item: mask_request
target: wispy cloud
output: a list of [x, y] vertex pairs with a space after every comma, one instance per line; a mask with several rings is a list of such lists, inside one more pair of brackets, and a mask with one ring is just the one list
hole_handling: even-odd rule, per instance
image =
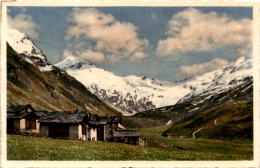
[[20, 13], [13, 17], [12, 16], [8, 16], [8, 28], [15, 29], [16, 29], [22, 32], [27, 34], [29, 36], [34, 39], [37, 39], [39, 35], [38, 30], [37, 30], [39, 26], [32, 18], [30, 15], [24, 13]]
[[220, 15], [215, 12], [204, 13], [197, 9], [193, 8], [189, 8], [185, 10], [178, 13], [172, 17], [168, 24], [168, 31], [166, 32], [167, 38], [159, 41], [157, 45], [156, 52], [157, 56], [169, 56], [176, 52], [203, 51], [207, 51], [221, 47], [228, 47], [237, 48], [237, 50], [243, 50], [251, 47], [252, 41], [251, 42], [252, 30], [252, 20], [246, 19], [234, 20], [225, 15]]
[[211, 61], [202, 63], [200, 64], [196, 64], [188, 66], [182, 66], [180, 67], [181, 71], [181, 74], [182, 78], [189, 78], [193, 76], [194, 76], [208, 72], [209, 72], [222, 67], [228, 65], [229, 62], [227, 60], [219, 58], [216, 58], [212, 60]]
[[124, 59], [126, 59], [134, 61], [146, 57], [146, 55], [144, 51], [148, 44], [148, 41], [145, 39], [141, 39], [138, 37], [137, 28], [134, 24], [131, 23], [118, 21], [113, 15], [104, 13], [94, 8], [81, 9], [79, 8], [74, 8], [70, 15], [69, 21], [71, 22], [71, 26], [68, 27], [67, 31], [66, 40], [75, 39], [82, 39], [86, 41], [91, 41], [83, 46], [81, 41], [80, 45], [75, 45], [73, 53], [77, 56], [83, 57], [91, 61], [96, 62], [115, 62]]

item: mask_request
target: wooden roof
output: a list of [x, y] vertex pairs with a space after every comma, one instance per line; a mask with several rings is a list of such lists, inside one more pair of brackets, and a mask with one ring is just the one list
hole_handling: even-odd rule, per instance
[[84, 118], [84, 117], [88, 115], [88, 113], [80, 111], [60, 111], [58, 112], [49, 112], [40, 117], [39, 122], [42, 123], [82, 123]]
[[33, 111], [35, 111], [35, 109], [29, 104], [25, 105], [16, 105], [7, 107], [7, 112], [12, 112], [10, 113], [15, 112], [19, 112], [27, 108], [29, 108]]
[[[7, 118], [10, 119], [19, 119], [24, 118], [30, 114], [33, 113], [38, 117], [39, 116], [35, 113], [35, 109], [33, 109], [33, 107], [29, 104], [27, 105], [21, 105], [9, 106], [7, 109]], [[26, 109], [28, 108], [32, 110], [32, 112], [25, 112], [27, 111], [21, 112]]]
[[[39, 118], [39, 122], [42, 123], [84, 123], [89, 124], [93, 126], [104, 125], [108, 123], [116, 123], [121, 122], [121, 117], [117, 116], [105, 116], [101, 117], [97, 115], [92, 114], [87, 111], [56, 111], [52, 112], [44, 111], [36, 111], [36, 110], [32, 108], [32, 106], [28, 104], [29, 105], [25, 105], [9, 106], [7, 109], [7, 114], [8, 119], [18, 119], [25, 118], [29, 113], [33, 113]], [[20, 112], [27, 108], [31, 108], [32, 112]]]
[[22, 113], [12, 112], [7, 113], [7, 118], [10, 119], [20, 119], [29, 117], [33, 115], [34, 117], [39, 118], [41, 117], [37, 114], [37, 113], [33, 111], [34, 112], [26, 112]]
[[113, 136], [114, 137], [139, 137], [141, 134], [141, 132], [134, 131], [130, 130], [123, 130], [121, 131], [114, 131]]

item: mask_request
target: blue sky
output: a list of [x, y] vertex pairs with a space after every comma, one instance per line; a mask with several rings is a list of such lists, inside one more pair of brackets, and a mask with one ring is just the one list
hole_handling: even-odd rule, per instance
[[153, 77], [163, 80], [174, 81], [194, 76], [226, 65], [239, 57], [247, 54], [251, 51], [252, 15], [252, 8], [248, 7], [140, 7], [63, 7], [8, 7], [8, 22], [12, 23], [9, 27], [18, 29], [28, 34], [32, 37], [33, 41], [42, 49], [51, 63], [57, 63], [69, 55], [87, 59], [98, 66], [119, 75], [135, 75]]

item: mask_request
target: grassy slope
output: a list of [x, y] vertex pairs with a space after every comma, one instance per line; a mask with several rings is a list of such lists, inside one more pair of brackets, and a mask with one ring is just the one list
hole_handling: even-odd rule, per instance
[[166, 131], [167, 134], [179, 135], [183, 135], [187, 137], [191, 137], [193, 132], [201, 128], [202, 129], [195, 134], [196, 137], [200, 137], [218, 139], [238, 139], [242, 138], [251, 139], [253, 138], [253, 105], [252, 101], [238, 101], [234, 102], [230, 102], [204, 111], [195, 116], [187, 118], [180, 123], [173, 126]]
[[161, 135], [164, 130], [169, 127], [164, 126], [162, 127], [145, 128], [141, 130], [143, 138], [148, 138], [148, 147], [143, 147], [118, 143], [102, 142], [95, 142], [75, 140], [63, 140], [38, 137], [15, 135], [8, 135], [7, 152], [8, 160], [252, 160], [253, 156], [252, 147], [252, 143], [246, 140], [238, 141], [209, 140], [205, 139], [189, 139], [191, 138], [178, 139], [162, 137]]
[[[177, 122], [170, 128], [163, 133], [166, 134], [176, 136], [185, 136], [189, 138], [192, 137], [192, 133], [201, 128], [202, 129], [195, 134], [196, 137], [210, 138], [213, 139], [235, 139], [246, 138], [252, 140], [253, 136], [253, 105], [252, 101], [245, 100], [243, 101], [236, 101], [225, 103], [211, 107], [198, 113], [188, 116], [181, 120]], [[178, 113], [178, 116], [184, 115], [190, 110], [186, 108], [190, 106], [188, 105], [178, 107], [177, 105], [166, 107], [162, 108], [167, 112], [161, 112], [161, 108], [146, 112], [139, 113], [133, 116], [129, 117], [123, 117], [123, 121], [127, 127], [138, 128], [151, 127], [157, 126], [164, 125], [170, 120], [174, 120], [175, 114]]]
[[84, 110], [86, 104], [91, 111], [91, 112], [102, 115], [114, 115], [119, 113], [92, 94], [79, 82], [65, 72], [57, 68], [49, 72], [41, 72], [38, 68], [27, 62], [21, 57], [8, 45], [7, 49], [8, 83], [7, 100], [8, 105], [29, 104], [29, 103], [38, 110], [48, 110], [52, 111], [71, 110], [75, 110], [77, 109]]
[[169, 106], [157, 108], [138, 113], [130, 117], [125, 117], [124, 119], [128, 127], [140, 127], [138, 128], [147, 127], [151, 127], [158, 126], [166, 124], [170, 119], [175, 123], [181, 123], [184, 119], [188, 118], [192, 118], [201, 113], [208, 110], [226, 103], [227, 102], [233, 101], [233, 102], [246, 100], [251, 102], [253, 99], [253, 81], [251, 77], [247, 77], [249, 78], [245, 78], [243, 83], [229, 89], [221, 93], [211, 95], [211, 93], [209, 92], [202, 93], [196, 96], [191, 97], [184, 102]]
[[163, 107], [155, 109], [153, 109], [138, 113], [130, 117], [123, 117], [123, 121], [125, 122], [127, 127], [137, 128], [141, 128], [158, 126], [166, 124], [169, 120], [175, 120], [175, 117], [177, 113], [179, 118], [180, 117], [185, 116], [187, 111], [188, 111], [191, 106], [191, 104], [189, 103], [184, 103], [182, 104], [177, 104], [170, 106]]

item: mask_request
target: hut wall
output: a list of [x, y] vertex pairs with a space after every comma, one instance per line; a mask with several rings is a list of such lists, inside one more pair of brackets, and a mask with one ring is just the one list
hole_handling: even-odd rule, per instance
[[139, 146], [147, 146], [147, 141], [148, 140], [144, 139], [139, 138], [138, 143]]
[[88, 139], [92, 141], [97, 141], [97, 128], [93, 128], [91, 127], [87, 130], [89, 131], [88, 134], [88, 136], [89, 134]]
[[106, 125], [104, 127], [104, 141], [108, 141], [108, 140], [111, 136], [109, 134], [109, 127], [110, 126]]
[[128, 143], [131, 144], [138, 145], [139, 137], [129, 137], [128, 139]]
[[15, 120], [13, 121], [14, 127], [14, 133], [19, 133], [20, 131], [20, 120], [18, 119], [19, 120]]
[[82, 130], [82, 125], [80, 123], [78, 126], [78, 139], [83, 139]]
[[87, 132], [88, 127], [85, 125], [81, 125], [81, 130], [78, 130], [82, 132], [81, 133], [82, 135], [80, 139], [85, 140], [87, 140], [88, 134], [88, 130]]
[[80, 124], [72, 124], [74, 125], [70, 125], [69, 128], [69, 138], [74, 139], [84, 139], [82, 140], [87, 139], [84, 137], [86, 136], [82, 134], [82, 125]]
[[39, 124], [38, 120], [36, 120], [36, 133], [39, 133], [40, 131], [40, 122]]
[[69, 128], [69, 138], [74, 139], [78, 139], [79, 137], [78, 135], [79, 131], [78, 133], [79, 127], [78, 129], [79, 125], [77, 124], [72, 124], [74, 125], [70, 125]]
[[117, 130], [118, 130], [118, 125], [120, 124], [116, 123], [108, 123], [108, 124], [104, 126], [104, 140], [107, 141], [113, 141], [113, 132]]
[[44, 124], [41, 124], [40, 129], [40, 136], [47, 137], [49, 136], [49, 126]]
[[31, 128], [33, 127], [29, 125], [31, 124], [26, 122], [30, 121], [29, 119], [25, 119], [25, 123], [26, 123], [25, 126], [26, 124], [25, 128], [26, 132], [30, 134], [36, 134], [34, 133], [38, 134], [40, 131], [40, 124], [36, 118], [35, 123], [35, 127]]
[[21, 119], [20, 122], [20, 132], [25, 132], [26, 128], [26, 119]]

